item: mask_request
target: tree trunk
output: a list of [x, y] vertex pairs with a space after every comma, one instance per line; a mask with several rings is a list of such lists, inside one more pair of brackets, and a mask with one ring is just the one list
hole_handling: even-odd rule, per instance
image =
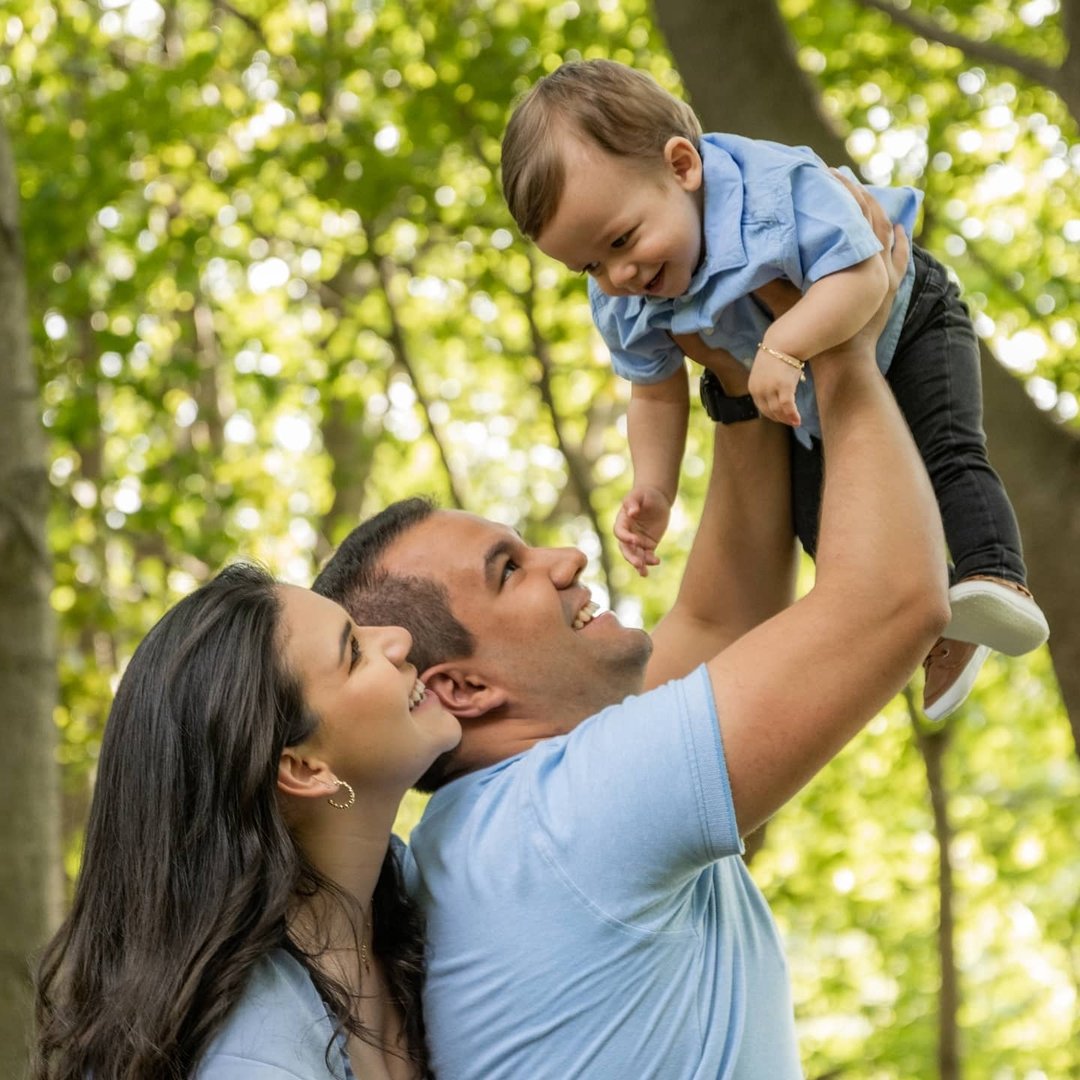
[[0, 697], [4, 710], [4, 741], [8, 763], [0, 790], [0, 1059], [0, 1076], [20, 1077], [26, 1067], [31, 997], [29, 952], [40, 947], [57, 924], [61, 906], [58, 775], [54, 752], [55, 650], [50, 605], [51, 569], [45, 537], [49, 488], [36, 385], [29, 344], [26, 288], [13, 159], [5, 132], [0, 129]]
[[1078, 754], [1080, 750], [1080, 620], [1075, 611], [1080, 592], [1080, 450], [1080, 439], [1038, 409], [1011, 375], [983, 348], [982, 362], [985, 426], [992, 460], [1008, 490], [1022, 528], [1030, 583], [1051, 626], [1050, 649]]
[[787, 143], [811, 145], [828, 163], [850, 163], [841, 135], [827, 122], [816, 85], [797, 65], [794, 44], [776, 4], [770, 0], [655, 0], [656, 21], [665, 37], [704, 130], [728, 132]]
[[[335, 397], [326, 404], [321, 430], [323, 445], [332, 462], [333, 504], [323, 519], [317, 553], [320, 562], [329, 557], [336, 546], [336, 542], [359, 523], [364, 506], [365, 491], [375, 454], [375, 440], [365, 432], [362, 412], [353, 401], [347, 402]], [[339, 527], [343, 530], [340, 536], [335, 536]]]
[[[775, 2], [749, 0], [656, 0], [656, 19], [667, 41], [705, 130], [723, 130], [790, 144], [809, 144], [829, 163], [850, 163], [842, 141], [821, 110], [819, 94], [811, 79], [797, 67], [793, 42]], [[993, 460], [1009, 491], [1020, 524], [1031, 583], [1051, 623], [1052, 657], [1080, 754], [1080, 619], [1074, 618], [1067, 601], [1080, 595], [1080, 570], [1074, 553], [1080, 549], [1080, 440], [1038, 413], [1019, 380], [1008, 374], [984, 347], [986, 424]], [[1072, 0], [1065, 7], [1075, 20], [1080, 0]]]
[[963, 1060], [960, 1051], [960, 1029], [958, 1021], [960, 1006], [960, 981], [955, 948], [955, 878], [952, 861], [953, 830], [949, 816], [949, 793], [945, 783], [944, 758], [950, 743], [951, 725], [933, 729], [924, 727], [911, 686], [905, 688], [904, 695], [915, 740], [925, 767], [938, 852], [938, 885], [939, 917], [937, 937], [940, 980], [938, 1007], [938, 1039], [937, 1052], [938, 1080], [961, 1080]]

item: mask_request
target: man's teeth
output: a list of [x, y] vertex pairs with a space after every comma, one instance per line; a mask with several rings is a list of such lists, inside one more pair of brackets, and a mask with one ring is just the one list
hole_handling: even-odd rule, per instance
[[599, 609], [599, 605], [589, 600], [577, 614], [574, 619], [572, 624], [573, 630], [579, 630], [592, 621]]
[[410, 710], [414, 708], [422, 702], [426, 694], [427, 689], [424, 683], [417, 679], [410, 696], [409, 705]]

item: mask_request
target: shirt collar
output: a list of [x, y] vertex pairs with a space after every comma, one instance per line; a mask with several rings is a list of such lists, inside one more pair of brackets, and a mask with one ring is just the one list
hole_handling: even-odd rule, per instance
[[688, 291], [693, 292], [712, 274], [746, 265], [747, 259], [742, 239], [743, 179], [738, 165], [730, 153], [712, 141], [707, 134], [700, 141], [700, 151], [703, 163], [704, 205], [704, 236], [705, 256], [692, 280]]
[[[694, 296], [713, 274], [745, 265], [747, 261], [742, 236], [743, 185], [741, 170], [731, 154], [712, 141], [712, 136], [704, 135], [700, 141], [700, 153], [702, 158], [704, 194], [703, 233], [704, 258], [692, 277], [685, 296]], [[652, 298], [642, 295], [624, 297], [624, 315], [631, 319], [636, 318], [647, 304], [654, 313], [665, 307], [674, 308], [679, 298]]]

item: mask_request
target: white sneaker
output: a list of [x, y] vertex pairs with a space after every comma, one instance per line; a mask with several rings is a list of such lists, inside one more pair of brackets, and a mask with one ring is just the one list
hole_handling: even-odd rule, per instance
[[1000, 578], [979, 575], [964, 579], [950, 589], [951, 619], [942, 636], [949, 639], [987, 645], [992, 649], [1010, 656], [1019, 656], [1031, 651], [1045, 642], [1050, 634], [1044, 614], [1024, 587]]

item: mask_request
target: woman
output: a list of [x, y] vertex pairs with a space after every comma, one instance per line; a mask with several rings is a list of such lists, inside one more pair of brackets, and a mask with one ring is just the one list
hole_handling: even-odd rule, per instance
[[39, 973], [37, 1079], [274, 1080], [411, 1080], [428, 1076], [419, 1003], [422, 951], [418, 920], [405, 898], [390, 831], [401, 796], [439, 754], [457, 744], [461, 729], [405, 661], [412, 639], [402, 628], [357, 629], [341, 607], [304, 589], [277, 584], [259, 568], [236, 564], [169, 610], [137, 649], [121, 681], [105, 731], [82, 865], [71, 914], [46, 951]]

